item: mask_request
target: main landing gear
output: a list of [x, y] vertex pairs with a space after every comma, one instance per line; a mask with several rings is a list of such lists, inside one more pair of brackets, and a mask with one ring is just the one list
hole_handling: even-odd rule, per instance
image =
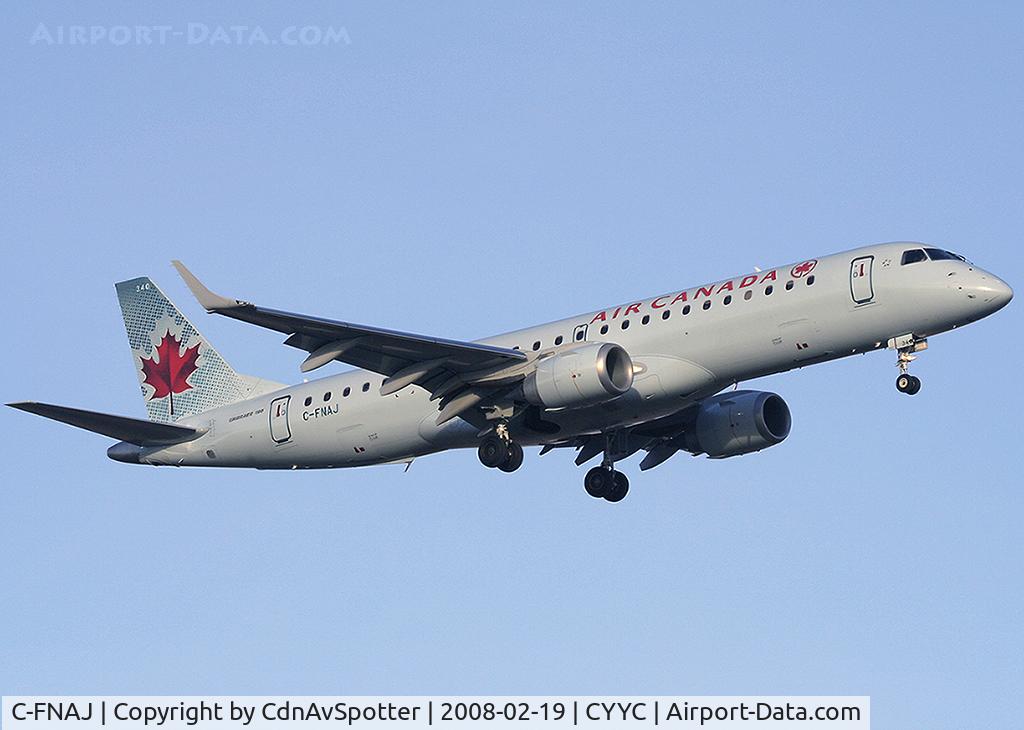
[[602, 465], [593, 468], [588, 471], [584, 480], [584, 488], [591, 497], [604, 499], [609, 502], [616, 503], [625, 498], [629, 490], [629, 480], [623, 473]]
[[524, 452], [522, 447], [511, 440], [506, 427], [499, 426], [495, 431], [484, 437], [478, 448], [478, 457], [482, 464], [489, 468], [497, 468], [504, 472], [511, 473], [520, 468], [524, 460]]
[[896, 380], [896, 387], [899, 392], [909, 395], [916, 395], [922, 387], [921, 379], [908, 373], [910, 363], [918, 357], [913, 353], [927, 349], [927, 339], [906, 338], [894, 338], [891, 342], [896, 345], [898, 354], [897, 363], [900, 373]]
[[585, 476], [584, 483], [585, 490], [591, 497], [604, 499], [609, 502], [616, 503], [622, 501], [629, 492], [629, 482], [624, 473], [614, 470], [614, 463], [611, 457], [614, 436], [609, 433], [606, 437], [606, 445], [602, 464], [589, 470]]

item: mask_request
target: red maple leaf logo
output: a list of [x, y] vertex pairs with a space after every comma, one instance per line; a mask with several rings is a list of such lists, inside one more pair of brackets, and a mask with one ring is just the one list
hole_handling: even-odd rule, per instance
[[148, 384], [155, 389], [151, 399], [169, 397], [169, 411], [173, 416], [173, 394], [185, 392], [193, 387], [186, 379], [197, 369], [200, 341], [182, 352], [180, 340], [168, 330], [155, 347], [151, 358], [142, 358], [143, 383]]
[[815, 268], [817, 261], [815, 260], [811, 260], [795, 266], [791, 270], [791, 275], [796, 278], [800, 278], [810, 273]]

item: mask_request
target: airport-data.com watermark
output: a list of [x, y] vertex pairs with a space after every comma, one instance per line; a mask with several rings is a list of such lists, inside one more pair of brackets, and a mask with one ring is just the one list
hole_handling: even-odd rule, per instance
[[280, 28], [265, 28], [260, 25], [236, 24], [212, 24], [200, 22], [189, 22], [181, 25], [50, 25], [39, 22], [28, 38], [29, 45], [45, 47], [150, 47], [175, 45], [209, 47], [320, 47], [352, 44], [345, 26], [330, 25], [291, 25]]

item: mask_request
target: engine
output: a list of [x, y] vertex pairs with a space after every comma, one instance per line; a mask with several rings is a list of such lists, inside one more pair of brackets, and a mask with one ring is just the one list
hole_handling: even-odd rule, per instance
[[686, 450], [696, 454], [705, 453], [711, 458], [723, 458], [759, 451], [782, 442], [789, 434], [791, 426], [791, 415], [787, 403], [777, 394], [757, 391], [734, 391], [707, 399], [700, 406], [686, 436]]
[[606, 401], [626, 393], [633, 385], [633, 363], [627, 352], [619, 345], [608, 343], [591, 343], [539, 360], [535, 370], [524, 380], [523, 389], [526, 400], [532, 404], [548, 408], [574, 408]]

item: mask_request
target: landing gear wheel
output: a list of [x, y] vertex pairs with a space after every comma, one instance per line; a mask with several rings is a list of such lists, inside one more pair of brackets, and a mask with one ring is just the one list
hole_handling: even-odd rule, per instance
[[510, 442], [507, 447], [507, 457], [504, 462], [498, 465], [499, 469], [504, 472], [509, 473], [513, 472], [520, 468], [524, 460], [524, 452], [522, 447], [514, 442]]
[[508, 460], [508, 442], [494, 434], [490, 434], [483, 439], [478, 448], [478, 455], [479, 459], [483, 465], [489, 468], [494, 468], [499, 466]]
[[897, 377], [896, 386], [897, 390], [908, 395], [914, 395], [918, 393], [922, 386], [921, 381], [918, 377], [905, 373]]
[[598, 498], [604, 498], [610, 491], [614, 485], [613, 471], [602, 466], [598, 466], [589, 470], [586, 475], [584, 481], [584, 486], [586, 491], [591, 497]]
[[628, 494], [629, 488], [628, 478], [622, 472], [613, 471], [612, 487], [604, 497], [609, 502], [616, 503], [622, 500]]

